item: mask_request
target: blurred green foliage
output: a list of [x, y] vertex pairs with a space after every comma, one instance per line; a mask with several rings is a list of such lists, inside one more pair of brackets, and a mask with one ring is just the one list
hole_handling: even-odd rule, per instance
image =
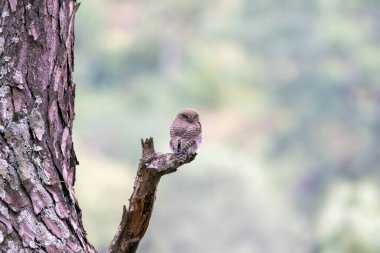
[[364, 253], [380, 252], [380, 191], [379, 187], [380, 137], [380, 2], [372, 0], [298, 0], [284, 1], [266, 0], [172, 1], [119, 1], [84, 0], [76, 16], [75, 80], [77, 84], [75, 142], [80, 163], [76, 187], [90, 239], [101, 252], [106, 248], [116, 230], [122, 211], [122, 204], [127, 204], [140, 154], [139, 138], [153, 136], [159, 151], [168, 152], [169, 126], [176, 112], [185, 107], [194, 107], [200, 111], [204, 132], [204, 141], [196, 161], [162, 180], [150, 226], [140, 248], [140, 252], [198, 252], [275, 253], [279, 252]]

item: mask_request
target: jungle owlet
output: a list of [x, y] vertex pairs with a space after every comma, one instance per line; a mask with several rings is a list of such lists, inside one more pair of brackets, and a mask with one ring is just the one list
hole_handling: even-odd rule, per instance
[[201, 125], [199, 121], [199, 116], [198, 112], [193, 109], [189, 108], [185, 108], [178, 113], [171, 126], [170, 131], [170, 135], [171, 137], [170, 142], [170, 146], [173, 152], [178, 155], [178, 160], [183, 163], [188, 154], [195, 154], [202, 139], [202, 129]]

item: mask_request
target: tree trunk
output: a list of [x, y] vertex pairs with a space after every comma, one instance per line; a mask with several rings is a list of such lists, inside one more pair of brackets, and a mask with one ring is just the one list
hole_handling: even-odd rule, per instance
[[0, 252], [96, 252], [88, 242], [81, 221], [81, 212], [74, 194], [75, 168], [77, 163], [72, 142], [72, 125], [74, 117], [74, 85], [72, 76], [73, 68], [74, 16], [78, 6], [75, 0], [43, 0], [37, 1], [15, 0], [0, 0], [0, 155]]

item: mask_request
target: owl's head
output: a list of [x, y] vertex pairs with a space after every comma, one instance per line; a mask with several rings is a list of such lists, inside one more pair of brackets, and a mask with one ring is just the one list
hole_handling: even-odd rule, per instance
[[178, 119], [191, 123], [198, 122], [199, 120], [199, 115], [197, 111], [191, 108], [185, 108], [179, 112], [177, 116]]

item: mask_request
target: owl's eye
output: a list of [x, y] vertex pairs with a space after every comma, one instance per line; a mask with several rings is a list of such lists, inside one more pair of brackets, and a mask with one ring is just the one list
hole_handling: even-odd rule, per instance
[[188, 119], [189, 118], [188, 115], [184, 114], [182, 114], [182, 116], [184, 119]]

